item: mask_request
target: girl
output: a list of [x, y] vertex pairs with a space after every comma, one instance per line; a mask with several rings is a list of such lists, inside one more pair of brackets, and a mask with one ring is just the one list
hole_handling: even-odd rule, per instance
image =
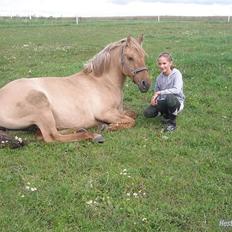
[[157, 63], [159, 68], [161, 72], [159, 76], [157, 77], [155, 85], [154, 94], [151, 100], [150, 105], [144, 112], [144, 116], [147, 118], [155, 117], [161, 114], [163, 117], [163, 122], [166, 123], [165, 132], [170, 132], [176, 130], [176, 117], [179, 112], [183, 110], [185, 97], [183, 91], [183, 84], [182, 75], [180, 71], [173, 66], [173, 61], [171, 56], [168, 52], [163, 52], [158, 56]]

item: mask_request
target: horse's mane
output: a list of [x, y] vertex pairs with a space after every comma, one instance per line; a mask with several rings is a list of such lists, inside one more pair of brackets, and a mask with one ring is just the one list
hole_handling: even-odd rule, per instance
[[[89, 73], [93, 72], [95, 76], [100, 76], [104, 73], [102, 72], [108, 71], [110, 66], [109, 66], [111, 59], [111, 51], [116, 48], [121, 46], [128, 40], [125, 38], [113, 43], [108, 44], [108, 45], [102, 50], [87, 62], [84, 66], [84, 67], [83, 71], [88, 74]], [[131, 45], [139, 52], [144, 55], [145, 53], [143, 49], [137, 41], [137, 40], [131, 37]]]

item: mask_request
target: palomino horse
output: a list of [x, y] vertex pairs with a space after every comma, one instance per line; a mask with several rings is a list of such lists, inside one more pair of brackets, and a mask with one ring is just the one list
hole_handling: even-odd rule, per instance
[[[108, 130], [114, 130], [133, 127], [136, 121], [122, 110], [123, 102], [123, 87], [126, 77], [128, 75], [137, 86], [141, 92], [146, 92], [150, 86], [150, 81], [147, 69], [145, 65], [145, 52], [141, 46], [143, 39], [142, 35], [138, 39], [128, 36], [127, 38], [108, 45], [87, 63], [82, 71], [67, 77], [59, 78], [55, 77], [31, 78], [18, 79], [9, 83], [0, 89], [0, 127], [11, 129], [21, 129], [26, 128], [32, 125], [36, 125], [40, 130], [43, 138], [45, 142], [59, 141], [63, 142], [85, 140], [91, 140], [100, 142], [104, 139], [100, 134], [92, 133], [85, 130], [78, 130], [81, 128], [90, 128], [98, 125], [101, 123], [108, 124]], [[77, 132], [64, 134], [58, 130], [73, 128]]]

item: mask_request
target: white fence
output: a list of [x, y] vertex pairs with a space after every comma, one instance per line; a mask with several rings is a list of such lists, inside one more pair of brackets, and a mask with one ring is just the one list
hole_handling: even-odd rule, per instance
[[[158, 16], [139, 16], [117, 17], [78, 17], [80, 16], [72, 17], [39, 17], [32, 15], [23, 16], [11, 15], [12, 16], [0, 16], [0, 20], [6, 20], [10, 21], [11, 20], [15, 20], [25, 22], [41, 22], [51, 24], [49, 23], [56, 24], [64, 23], [77, 24], [87, 22], [109, 21], [116, 20], [114, 21], [137, 20], [153, 20], [158, 22], [171, 21], [218, 21], [230, 23], [231, 21], [231, 16]], [[0, 14], [1, 15], [1, 11]]]

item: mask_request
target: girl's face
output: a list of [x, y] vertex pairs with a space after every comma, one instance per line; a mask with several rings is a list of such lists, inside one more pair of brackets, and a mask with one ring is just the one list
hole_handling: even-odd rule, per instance
[[164, 75], [168, 75], [172, 73], [171, 72], [172, 62], [170, 61], [165, 57], [161, 56], [158, 60], [157, 63], [160, 70]]

